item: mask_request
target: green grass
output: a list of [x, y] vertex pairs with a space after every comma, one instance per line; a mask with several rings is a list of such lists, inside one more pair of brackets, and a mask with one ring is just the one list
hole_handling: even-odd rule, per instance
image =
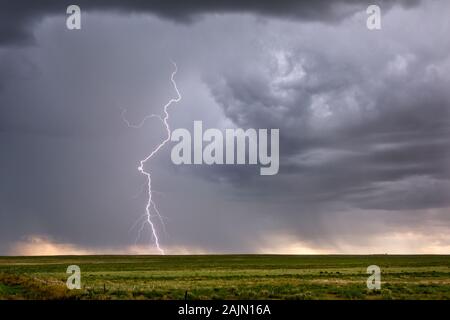
[[[186, 290], [188, 299], [450, 299], [450, 256], [425, 255], [405, 256], [380, 255], [366, 256], [334, 256], [256, 255], [200, 255], [196, 256], [71, 256], [49, 257], [0, 257], [0, 299], [185, 299]], [[378, 265], [382, 272], [382, 286], [380, 291], [369, 291], [366, 286], [366, 267], [373, 264]], [[65, 272], [68, 265], [79, 265], [81, 269], [82, 290], [68, 290], [65, 285], [68, 276]]]

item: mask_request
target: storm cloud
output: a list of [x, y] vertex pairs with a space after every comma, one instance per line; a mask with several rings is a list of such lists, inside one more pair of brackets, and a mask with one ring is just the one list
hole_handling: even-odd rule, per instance
[[[47, 239], [53, 248], [70, 248], [75, 252], [117, 252], [136, 244], [144, 246], [152, 240], [146, 232], [136, 240], [145, 203], [142, 177], [136, 169], [139, 162], [165, 135], [161, 123], [151, 118], [141, 130], [126, 127], [120, 113], [125, 107], [129, 121], [137, 122], [150, 113], [162, 113], [161, 108], [175, 93], [169, 82], [173, 59], [178, 64], [177, 82], [183, 100], [171, 107], [171, 128], [192, 128], [193, 120], [202, 120], [206, 128], [280, 128], [280, 170], [278, 176], [260, 177], [256, 166], [178, 166], [171, 164], [169, 145], [150, 164], [157, 201], [168, 233], [158, 221], [163, 245], [176, 252], [442, 252], [449, 249], [450, 175], [450, 46], [447, 2], [382, 1], [382, 30], [370, 32], [365, 26], [367, 2], [344, 1], [192, 1], [188, 3], [167, 1], [78, 1], [83, 13], [83, 29], [74, 32], [65, 29], [65, 1], [2, 1], [0, 13], [0, 139], [2, 154], [0, 161], [0, 253], [19, 253], [18, 247], [33, 251], [26, 239], [39, 239], [37, 246]], [[420, 245], [410, 238], [422, 239]]]

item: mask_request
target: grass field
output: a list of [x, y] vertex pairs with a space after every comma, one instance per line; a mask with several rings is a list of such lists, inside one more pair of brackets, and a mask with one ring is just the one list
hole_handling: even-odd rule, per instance
[[[49, 257], [0, 257], [0, 299], [186, 299], [258, 299], [450, 299], [450, 256], [398, 256], [386, 255], [364, 256], [319, 256], [255, 255], [218, 255], [202, 256], [71, 256]], [[366, 289], [366, 267], [373, 264], [378, 265], [382, 272], [382, 283], [381, 290], [375, 291]], [[68, 276], [66, 272], [67, 266], [74, 264], [81, 267], [82, 290], [68, 290], [65, 285]]]

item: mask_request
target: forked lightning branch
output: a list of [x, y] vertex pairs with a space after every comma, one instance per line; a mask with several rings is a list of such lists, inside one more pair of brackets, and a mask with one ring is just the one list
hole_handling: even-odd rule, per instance
[[139, 164], [138, 169], [147, 179], [147, 203], [145, 209], [145, 218], [144, 224], [148, 224], [151, 230], [153, 239], [156, 247], [161, 254], [165, 253], [160, 244], [157, 229], [151, 217], [156, 216], [161, 217], [152, 196], [152, 183], [151, 172], [145, 166], [146, 162], [154, 156], [170, 139], [171, 135], [171, 131], [169, 123], [169, 114], [168, 110], [171, 105], [181, 100], [181, 95], [178, 89], [174, 78], [177, 72], [177, 65], [173, 63], [175, 69], [171, 75], [171, 82], [178, 96], [169, 100], [163, 108], [164, 116], [151, 114], [147, 116], [137, 125], [133, 125], [128, 121], [124, 117], [126, 110], [123, 110], [122, 115], [128, 126], [135, 128], [140, 128], [148, 118], [157, 118], [161, 120], [166, 132], [166, 138], [153, 149]]

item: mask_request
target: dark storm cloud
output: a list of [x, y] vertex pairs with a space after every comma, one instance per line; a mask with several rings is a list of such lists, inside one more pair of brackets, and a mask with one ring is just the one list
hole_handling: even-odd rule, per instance
[[[353, 33], [353, 43], [343, 38], [346, 33], [334, 32], [326, 36], [315, 28], [323, 37], [320, 42], [298, 34], [299, 43], [272, 48], [272, 54], [254, 54], [254, 64], [234, 60], [234, 68], [227, 68], [208, 78], [211, 91], [227, 117], [239, 127], [249, 128], [280, 128], [280, 175], [297, 176], [295, 180], [276, 178], [272, 188], [264, 185], [266, 194], [296, 195], [300, 203], [321, 204], [339, 201], [366, 209], [383, 209], [387, 210], [437, 208], [449, 206], [450, 116], [450, 94], [446, 88], [450, 85], [448, 58], [449, 43], [445, 41], [437, 48], [425, 41], [419, 44], [414, 37], [404, 37], [401, 50], [371, 46], [371, 41], [390, 43], [390, 35]], [[264, 180], [247, 169], [239, 171], [223, 167], [217, 174], [219, 178], [231, 176], [237, 185], [255, 188]], [[413, 30], [417, 25], [410, 21], [410, 26]], [[253, 65], [265, 66], [260, 69]]]
[[[164, 132], [158, 121], [150, 121], [140, 130], [128, 129], [120, 117], [120, 107], [127, 107], [130, 121], [137, 122], [149, 113], [157, 113], [174, 93], [169, 80], [172, 58], [180, 66], [176, 78], [183, 100], [171, 109], [171, 127], [191, 129], [194, 120], [203, 120], [205, 127], [280, 128], [280, 172], [277, 176], [261, 177], [256, 166], [175, 166], [170, 161], [169, 145], [150, 164], [156, 196], [170, 236], [162, 235], [162, 246], [181, 245], [216, 252], [255, 252], [274, 235], [289, 235], [314, 247], [325, 248], [341, 243], [363, 243], [372, 235], [394, 232], [431, 233], [432, 227], [449, 228], [449, 177], [450, 44], [448, 36], [448, 2], [427, 2], [411, 9], [395, 6], [388, 12], [383, 11], [382, 30], [372, 32], [365, 28], [365, 5], [352, 1], [282, 2], [272, 9], [269, 2], [216, 2], [169, 5], [165, 2], [115, 2], [80, 1], [81, 8], [96, 11], [87, 16], [81, 32], [67, 32], [64, 23], [66, 1], [57, 8], [50, 2], [41, 1], [5, 14], [8, 29], [13, 20], [23, 22], [4, 44], [24, 42], [30, 34], [35, 36], [36, 46], [5, 46], [0, 49], [0, 143], [0, 253], [6, 253], [11, 244], [30, 234], [42, 234], [83, 247], [101, 247], [128, 245], [135, 241], [137, 229], [128, 230], [141, 214], [145, 204], [145, 193], [139, 193], [144, 182], [136, 168], [139, 160], [160, 140]], [[215, 12], [245, 12], [281, 18], [264, 20], [252, 15], [206, 15]], [[333, 25], [328, 24], [357, 9], [361, 11]], [[126, 14], [138, 11], [152, 13], [158, 17]]]
[[[11, 1], [1, 0], [0, 7], [0, 44], [20, 44], [32, 39], [32, 28], [34, 24], [47, 15], [64, 14], [68, 5], [77, 4], [84, 10], [96, 10], [126, 13], [150, 13], [173, 20], [184, 23], [193, 21], [200, 15], [211, 13], [245, 13], [262, 15], [272, 17], [284, 18], [309, 21], [322, 21], [335, 22], [351, 14], [364, 9], [368, 4], [358, 0], [343, 0], [335, 1], [319, 0], [315, 1], [297, 0], [266, 1], [252, 0], [217, 0], [213, 1], [203, 0], [184, 1], [172, 0], [163, 1], [145, 0], [122, 1], [118, 0], [88, 0], [68, 1], [42, 0], [38, 1], [24, 0]], [[396, 3], [405, 6], [415, 6], [420, 0], [403, 0], [399, 1], [389, 0], [378, 0], [368, 3], [382, 5], [385, 11]]]

